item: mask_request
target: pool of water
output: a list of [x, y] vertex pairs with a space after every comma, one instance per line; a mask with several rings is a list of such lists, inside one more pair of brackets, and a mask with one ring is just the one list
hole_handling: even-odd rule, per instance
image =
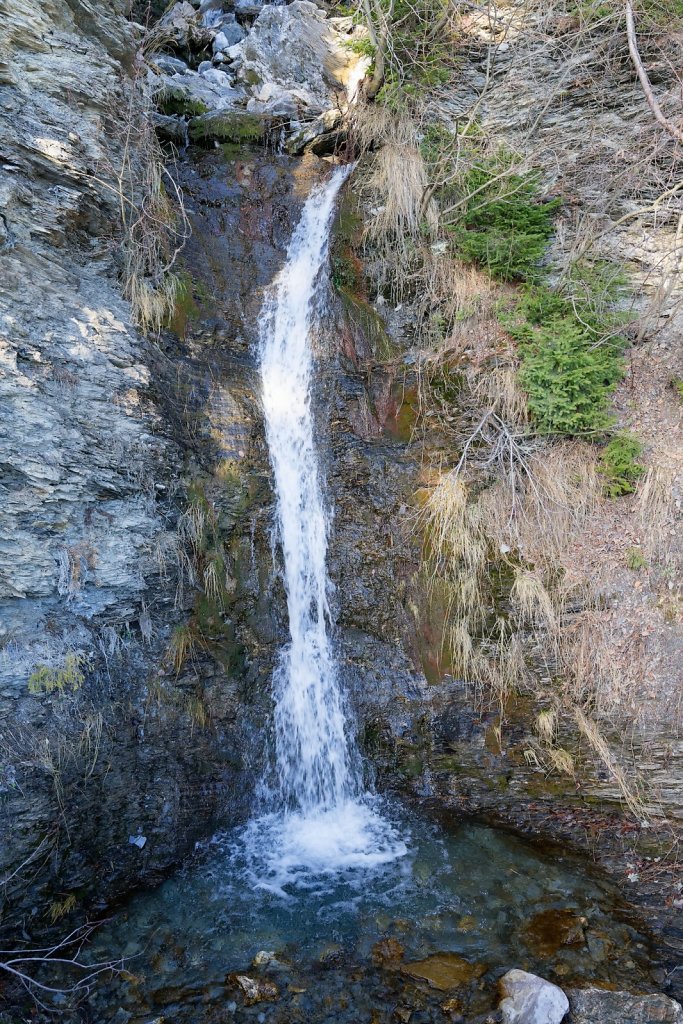
[[294, 873], [274, 887], [254, 872], [253, 835], [243, 829], [216, 835], [187, 867], [153, 891], [137, 895], [93, 941], [89, 953], [94, 958], [126, 955], [128, 974], [99, 986], [85, 1012], [92, 1021], [171, 1022], [178, 1024], [225, 1024], [232, 1021], [277, 1022], [439, 1021], [475, 1018], [495, 1005], [496, 979], [512, 966], [530, 970], [566, 986], [593, 983], [629, 988], [652, 989], [648, 979], [649, 941], [632, 926], [608, 883], [586, 872], [575, 859], [559, 854], [543, 855], [517, 837], [467, 823], [448, 831], [401, 808], [386, 804], [380, 809], [406, 843], [407, 852], [387, 863], [353, 865], [338, 872]]

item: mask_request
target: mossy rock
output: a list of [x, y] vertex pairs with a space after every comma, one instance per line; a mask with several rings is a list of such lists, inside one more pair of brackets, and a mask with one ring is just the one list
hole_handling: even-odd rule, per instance
[[190, 120], [188, 129], [190, 139], [194, 142], [203, 142], [211, 140], [239, 145], [262, 141], [271, 126], [271, 121], [259, 115], [252, 114], [242, 111], [221, 112], [205, 113]]
[[201, 100], [192, 99], [182, 90], [176, 90], [168, 86], [157, 98], [157, 105], [160, 112], [168, 116], [178, 116], [197, 117], [209, 113], [209, 107]]

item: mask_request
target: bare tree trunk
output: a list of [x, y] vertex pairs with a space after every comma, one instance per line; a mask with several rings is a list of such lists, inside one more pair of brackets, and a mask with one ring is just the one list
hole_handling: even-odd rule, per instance
[[648, 104], [651, 109], [656, 120], [673, 137], [683, 144], [683, 131], [666, 118], [655, 96], [648, 76], [641, 59], [638, 48], [633, 9], [631, 0], [625, 0], [625, 7], [627, 34], [630, 55], [635, 67]]
[[379, 92], [384, 82], [386, 67], [386, 57], [389, 41], [389, 28], [393, 11], [393, 0], [387, 14], [382, 9], [380, 0], [362, 0], [362, 5], [371, 41], [375, 48], [374, 71], [369, 83], [365, 87], [365, 95], [369, 100], [373, 100]]

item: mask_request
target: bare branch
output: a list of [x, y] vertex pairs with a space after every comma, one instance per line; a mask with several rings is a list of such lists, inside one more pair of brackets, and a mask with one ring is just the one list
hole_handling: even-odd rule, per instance
[[657, 122], [676, 140], [683, 143], [683, 132], [665, 116], [654, 93], [647, 73], [643, 65], [638, 48], [633, 8], [630, 0], [625, 0], [626, 23], [629, 51], [648, 104]]

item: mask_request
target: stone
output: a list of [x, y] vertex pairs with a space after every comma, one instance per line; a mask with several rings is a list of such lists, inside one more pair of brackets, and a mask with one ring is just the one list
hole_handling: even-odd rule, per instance
[[238, 81], [253, 88], [267, 85], [287, 94], [295, 105], [310, 116], [315, 116], [348, 100], [369, 66], [368, 58], [360, 57], [347, 46], [348, 37], [335, 29], [322, 10], [308, 0], [296, 0], [287, 6], [266, 5], [260, 12], [251, 30], [243, 41], [229, 51], [233, 62], [231, 69]]
[[242, 992], [245, 1006], [251, 1006], [263, 1002], [276, 1000], [279, 996], [279, 991], [275, 983], [266, 979], [258, 979], [245, 975], [235, 974], [231, 974], [228, 979]]
[[507, 972], [501, 979], [499, 983], [502, 998], [499, 1007], [502, 1014], [503, 1024], [560, 1024], [564, 1019], [569, 1008], [569, 1002], [564, 992], [557, 986], [533, 974], [518, 969], [514, 969]]
[[153, 56], [153, 63], [159, 70], [167, 74], [183, 74], [189, 70], [187, 64], [179, 58], [164, 53]]
[[533, 916], [525, 929], [525, 934], [529, 945], [539, 956], [552, 956], [562, 947], [580, 947], [586, 944], [586, 918], [579, 915], [570, 910], [560, 909], [548, 909]]
[[236, 20], [235, 15], [231, 13], [228, 15], [224, 15], [220, 23], [219, 31], [213, 41], [212, 45], [214, 54], [218, 53], [238, 44], [245, 38], [246, 34], [245, 30]]
[[679, 1003], [661, 994], [633, 994], [625, 992], [616, 992], [593, 988], [568, 991], [571, 1012], [567, 1024], [683, 1024], [683, 1009]]
[[211, 40], [211, 30], [206, 28], [203, 24], [199, 12], [195, 10], [191, 4], [185, 0], [175, 4], [159, 19], [158, 28], [176, 49], [187, 50], [195, 47], [200, 48], [208, 44]]
[[182, 75], [176, 74], [169, 76], [150, 76], [150, 80], [159, 105], [163, 113], [196, 116], [205, 113], [211, 113], [234, 109], [246, 99], [246, 93], [241, 87], [235, 88], [230, 75], [210, 65], [202, 71], [188, 71]]
[[403, 945], [394, 938], [389, 937], [378, 941], [372, 948], [371, 954], [373, 963], [379, 966], [391, 964], [397, 964], [403, 957], [405, 951]]
[[422, 960], [408, 963], [401, 967], [402, 973], [415, 979], [427, 981], [432, 987], [444, 991], [464, 985], [479, 978], [486, 972], [487, 968], [484, 964], [473, 963], [454, 953], [447, 952], [436, 954]]

